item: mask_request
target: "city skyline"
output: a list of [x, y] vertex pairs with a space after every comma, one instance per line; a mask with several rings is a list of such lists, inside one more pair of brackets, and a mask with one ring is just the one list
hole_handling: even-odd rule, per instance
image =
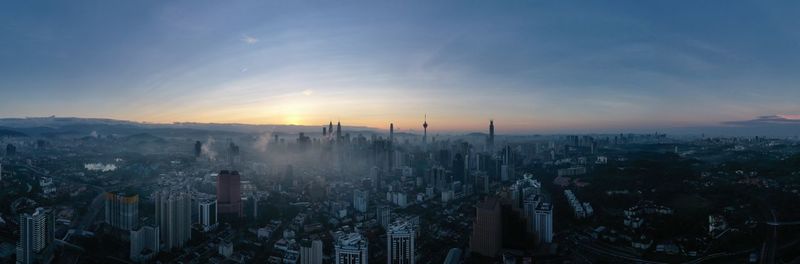
[[87, 9], [66, 3], [7, 3], [2, 11], [0, 66], [0, 110], [4, 117], [51, 116], [95, 117], [158, 123], [187, 122], [318, 125], [340, 120], [352, 125], [382, 128], [393, 122], [399, 131], [422, 130], [421, 121], [427, 113], [432, 132], [485, 131], [486, 120], [497, 120], [500, 133], [611, 132], [623, 130], [652, 131], [690, 127], [745, 126], [760, 122], [798, 124], [800, 109], [794, 100], [800, 93], [792, 84], [799, 78], [792, 74], [800, 65], [793, 8], [754, 2], [719, 5], [712, 3], [670, 4], [627, 2], [605, 3], [534, 3], [353, 3], [347, 4], [267, 3], [243, 1], [234, 3], [96, 4]]

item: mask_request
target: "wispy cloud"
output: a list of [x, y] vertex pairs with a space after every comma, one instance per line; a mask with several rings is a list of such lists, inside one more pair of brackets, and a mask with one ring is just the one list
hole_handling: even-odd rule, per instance
[[754, 119], [741, 121], [731, 121], [725, 122], [723, 123], [729, 125], [744, 126], [770, 125], [800, 125], [800, 115], [786, 114], [780, 114], [777, 115], [760, 116]]
[[246, 43], [249, 44], [253, 44], [258, 42], [260, 40], [256, 38], [248, 35], [244, 35], [242, 39], [241, 40]]

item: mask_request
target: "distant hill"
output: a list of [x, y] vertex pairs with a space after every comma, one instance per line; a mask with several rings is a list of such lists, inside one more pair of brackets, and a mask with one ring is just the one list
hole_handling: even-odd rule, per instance
[[28, 137], [28, 135], [22, 132], [21, 132], [14, 130], [2, 128], [0, 128], [0, 137]]
[[[0, 128], [7, 130], [10, 135], [25, 136], [64, 137], [80, 137], [103, 135], [127, 136], [147, 133], [155, 137], [188, 136], [204, 137], [213, 134], [218, 135], [255, 134], [270, 133], [293, 134], [301, 132], [312, 134], [321, 133], [322, 123], [318, 126], [284, 125], [273, 125], [269, 124], [259, 125], [228, 123], [173, 123], [169, 124], [147, 123], [122, 120], [95, 118], [57, 117], [29, 117], [27, 118], [0, 118]], [[350, 134], [378, 132], [375, 128], [359, 126], [343, 126], [343, 130]]]

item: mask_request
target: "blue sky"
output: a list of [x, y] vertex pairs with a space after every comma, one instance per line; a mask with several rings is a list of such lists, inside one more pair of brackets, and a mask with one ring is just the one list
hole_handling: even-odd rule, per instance
[[317, 124], [338, 120], [355, 125], [381, 126], [392, 121], [401, 129], [416, 129], [426, 112], [433, 128], [452, 131], [482, 129], [490, 117], [508, 131], [532, 132], [641, 130], [690, 126], [706, 126], [773, 115], [791, 116], [800, 113], [800, 73], [800, 2], [714, 1], [480, 1], [355, 1], [351, 2], [259, 1], [11, 1], [0, 3], [0, 113], [7, 117], [56, 115], [61, 116], [104, 117], [153, 122], [174, 121]]

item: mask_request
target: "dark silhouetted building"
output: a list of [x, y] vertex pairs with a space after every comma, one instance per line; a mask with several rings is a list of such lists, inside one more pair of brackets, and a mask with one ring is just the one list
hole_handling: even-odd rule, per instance
[[202, 143], [200, 141], [196, 141], [194, 147], [194, 151], [195, 157], [200, 157], [202, 153]]
[[476, 217], [473, 224], [473, 231], [469, 241], [470, 251], [483, 256], [492, 257], [496, 255], [500, 250], [502, 246], [502, 208], [498, 199], [494, 197], [489, 197], [476, 205]]
[[218, 211], [221, 216], [225, 217], [229, 216], [242, 217], [243, 215], [241, 195], [241, 180], [238, 171], [232, 171], [222, 170], [217, 177], [217, 191]]

